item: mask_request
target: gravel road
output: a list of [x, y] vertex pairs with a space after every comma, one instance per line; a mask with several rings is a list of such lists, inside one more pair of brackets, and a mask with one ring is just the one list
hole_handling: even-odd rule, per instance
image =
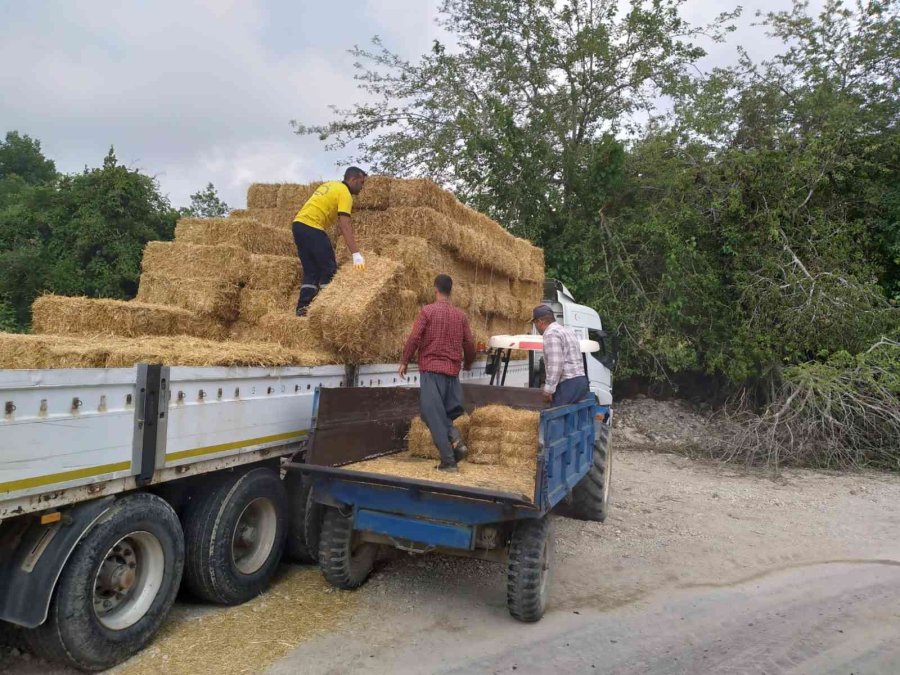
[[900, 477], [882, 474], [831, 475], [812, 471], [789, 471], [776, 480], [692, 461], [678, 455], [618, 450], [614, 466], [614, 507], [606, 525], [557, 519], [557, 558], [549, 612], [538, 625], [522, 625], [511, 620], [506, 613], [504, 575], [502, 566], [456, 558], [398, 558], [384, 564], [366, 586], [351, 629], [305, 643], [271, 667], [269, 673], [429, 672], [648, 672], [652, 673], [779, 672], [900, 673], [900, 509]]
[[[367, 585], [351, 595], [343, 616], [323, 635], [281, 644], [262, 658], [257, 637], [253, 649], [229, 651], [227, 672], [311, 673], [556, 672], [645, 673], [793, 672], [874, 673], [900, 672], [900, 476], [880, 473], [834, 474], [810, 471], [786, 471], [778, 478], [705, 463], [660, 450], [689, 443], [702, 427], [684, 406], [644, 400], [627, 407], [614, 434], [613, 505], [606, 525], [556, 518], [556, 556], [549, 612], [539, 624], [524, 625], [511, 620], [506, 611], [505, 570], [501, 565], [456, 558], [395, 556], [381, 564]], [[180, 601], [181, 622], [169, 627], [167, 639], [150, 648], [158, 652], [188, 641], [200, 663], [208, 642], [189, 633], [221, 612], [232, 612], [230, 622], [254, 621], [255, 606], [247, 610], [194, 609]], [[63, 673], [36, 660], [0, 647], [0, 673]], [[284, 591], [263, 596], [259, 611], [282, 611], [278, 603], [297, 603]], [[303, 571], [318, 594], [318, 572]]]

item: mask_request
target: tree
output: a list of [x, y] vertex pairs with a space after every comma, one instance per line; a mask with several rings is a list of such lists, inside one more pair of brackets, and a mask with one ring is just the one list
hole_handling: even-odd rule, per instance
[[615, 134], [627, 127], [633, 114], [653, 108], [658, 95], [678, 93], [685, 84], [687, 67], [705, 53], [693, 42], [702, 32], [720, 40], [732, 27], [726, 23], [736, 12], [726, 13], [708, 28], [690, 26], [678, 13], [683, 0], [633, 0], [625, 13], [614, 0], [444, 0], [442, 24], [458, 41], [453, 49], [437, 41], [430, 52], [413, 63], [391, 53], [376, 37], [371, 50], [355, 48], [351, 52], [359, 61], [357, 78], [368, 101], [335, 112], [337, 118], [329, 124], [314, 126], [294, 123], [299, 134], [316, 134], [332, 148], [359, 147], [358, 161], [373, 166], [373, 170], [406, 176], [426, 176], [455, 189], [464, 201], [504, 223], [513, 232], [546, 248], [549, 273], [563, 278], [577, 292], [589, 287], [598, 212], [617, 190], [625, 152]]
[[40, 142], [26, 135], [21, 135], [16, 131], [11, 131], [6, 134], [5, 141], [0, 142], [0, 181], [16, 176], [26, 183], [31, 185], [50, 182], [55, 179], [56, 175], [55, 165], [52, 161], [44, 157], [41, 151]]
[[178, 210], [182, 215], [186, 216], [206, 218], [223, 217], [227, 215], [231, 209], [224, 201], [220, 199], [214, 186], [210, 181], [205, 189], [191, 195], [191, 206]]
[[[79, 174], [57, 177], [54, 172], [51, 182], [29, 184], [17, 176], [15, 188], [7, 192], [0, 203], [0, 314], [4, 329], [22, 329], [30, 323], [30, 306], [35, 297], [44, 292], [128, 299], [136, 294], [143, 246], [150, 240], [171, 239], [177, 215], [152, 178], [120, 164], [111, 148], [101, 167], [85, 170]], [[46, 167], [49, 160], [27, 162], [26, 166], [38, 167], [39, 171], [30, 174], [36, 182], [42, 166]], [[39, 153], [39, 143], [29, 140], [28, 145]]]

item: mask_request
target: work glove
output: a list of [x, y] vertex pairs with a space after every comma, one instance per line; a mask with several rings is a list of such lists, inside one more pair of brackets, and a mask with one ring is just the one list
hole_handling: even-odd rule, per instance
[[353, 264], [355, 269], [361, 270], [365, 269], [365, 261], [363, 255], [360, 253], [353, 253], [352, 258]]

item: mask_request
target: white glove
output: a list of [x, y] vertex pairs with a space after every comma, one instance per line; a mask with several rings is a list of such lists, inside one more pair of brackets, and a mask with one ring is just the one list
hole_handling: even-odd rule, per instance
[[365, 269], [365, 262], [364, 258], [362, 254], [357, 252], [352, 254], [352, 261], [355, 269]]

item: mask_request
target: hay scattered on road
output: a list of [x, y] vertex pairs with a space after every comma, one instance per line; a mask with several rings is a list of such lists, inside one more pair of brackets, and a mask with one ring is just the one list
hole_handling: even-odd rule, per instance
[[215, 673], [219, 675], [234, 675], [261, 672], [303, 642], [319, 635], [333, 631], [351, 619], [359, 597], [352, 592], [335, 590], [325, 581], [317, 567], [283, 567], [272, 586], [262, 595], [240, 606], [230, 608], [200, 609], [182, 606], [176, 607], [152, 644], [140, 654], [113, 671], [118, 675], [194, 675], [198, 673]]

